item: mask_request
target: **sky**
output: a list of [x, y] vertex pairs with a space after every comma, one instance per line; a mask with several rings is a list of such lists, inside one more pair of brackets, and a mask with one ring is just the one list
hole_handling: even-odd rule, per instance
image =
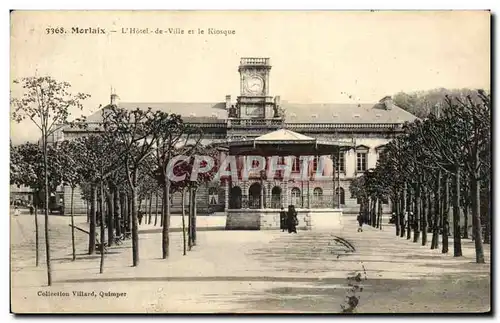
[[[392, 95], [400, 91], [406, 92], [436, 88], [490, 88], [490, 13], [486, 11], [399, 11], [389, 12], [281, 11], [228, 12], [172, 11], [112, 12], [100, 11], [74, 12], [54, 11], [26, 12], [19, 11], [11, 13], [11, 81], [20, 77], [49, 75], [59, 80], [71, 83], [73, 91], [92, 95], [84, 104], [85, 115], [108, 103], [112, 86], [122, 101], [133, 102], [222, 102], [229, 93], [234, 101], [240, 90], [238, 68], [240, 57], [270, 57], [272, 66], [270, 77], [270, 94], [291, 102], [375, 102], [387, 95]], [[38, 138], [37, 129], [28, 123], [16, 124], [11, 121], [11, 139], [16, 143]], [[105, 34], [73, 34], [71, 28], [104, 28]], [[153, 33], [157, 29], [165, 30], [169, 28], [184, 29], [184, 34], [170, 35]], [[122, 32], [123, 28], [149, 29], [153, 34], [131, 34]], [[208, 28], [235, 31], [232, 35], [208, 35]], [[22, 95], [22, 89], [11, 87], [13, 97]], [[52, 33], [51, 28], [67, 30], [66, 34]], [[205, 34], [199, 34], [198, 29], [204, 30]], [[74, 111], [76, 117], [83, 113]]]

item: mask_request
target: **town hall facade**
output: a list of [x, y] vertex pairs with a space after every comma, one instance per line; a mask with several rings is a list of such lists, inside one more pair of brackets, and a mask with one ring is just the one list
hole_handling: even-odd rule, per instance
[[[368, 169], [375, 167], [380, 154], [388, 142], [402, 131], [403, 123], [415, 120], [415, 116], [395, 105], [389, 95], [372, 104], [360, 103], [319, 103], [309, 104], [288, 102], [270, 92], [272, 66], [269, 58], [241, 58], [238, 70], [240, 77], [240, 92], [236, 99], [227, 94], [224, 101], [207, 103], [195, 102], [176, 103], [168, 102], [149, 103], [145, 102], [119, 102], [117, 94], [112, 94], [110, 103], [125, 109], [148, 108], [182, 115], [184, 121], [203, 128], [203, 143], [251, 140], [282, 129], [289, 136], [295, 134], [327, 142], [352, 142], [352, 149], [340, 151], [335, 160], [335, 183], [320, 181], [297, 181], [273, 186], [268, 182], [262, 193], [266, 196], [266, 207], [276, 208], [285, 204], [292, 204], [299, 208], [339, 207], [344, 213], [356, 213], [359, 209], [358, 200], [349, 193], [351, 181]], [[222, 183], [213, 182], [200, 189], [197, 195], [197, 211], [199, 215], [223, 212], [236, 201], [227, 198], [228, 191]], [[54, 140], [70, 139], [82, 135], [82, 131], [74, 128], [66, 128]], [[250, 183], [243, 183], [239, 188], [247, 206], [252, 207], [252, 195]], [[180, 193], [175, 193], [172, 199], [172, 213], [179, 212], [181, 207]], [[88, 123], [99, 123], [103, 111], [98, 111], [86, 118]], [[65, 188], [64, 197], [65, 210], [69, 211], [69, 190]], [[81, 200], [75, 206], [84, 213], [87, 207]], [[387, 203], [384, 211], [389, 211]]]

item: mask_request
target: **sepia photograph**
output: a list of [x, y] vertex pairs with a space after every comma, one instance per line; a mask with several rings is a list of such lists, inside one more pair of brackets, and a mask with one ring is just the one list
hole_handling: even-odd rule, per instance
[[44, 11], [14, 10], [10, 12], [10, 214], [10, 311], [14, 314], [355, 314], [491, 313], [492, 186], [491, 52], [492, 14], [489, 10], [398, 11], [299, 11]]

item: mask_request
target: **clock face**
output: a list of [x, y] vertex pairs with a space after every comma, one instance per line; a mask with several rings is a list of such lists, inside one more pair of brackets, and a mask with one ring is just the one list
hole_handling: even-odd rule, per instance
[[245, 87], [247, 91], [248, 92], [252, 94], [257, 94], [262, 93], [263, 88], [264, 86], [264, 82], [262, 78], [256, 75], [253, 75], [246, 78], [245, 83]]

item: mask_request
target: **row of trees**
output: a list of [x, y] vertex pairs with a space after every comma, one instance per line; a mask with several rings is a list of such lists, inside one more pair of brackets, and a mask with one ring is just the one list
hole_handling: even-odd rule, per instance
[[[190, 247], [196, 244], [196, 191], [199, 186], [213, 179], [216, 167], [211, 172], [199, 174], [197, 178], [191, 178], [190, 173], [195, 161], [194, 154], [200, 154], [215, 157], [219, 154], [215, 148], [202, 146], [201, 141], [203, 134], [200, 128], [184, 123], [180, 116], [159, 111], [145, 110], [123, 110], [112, 104], [102, 109], [102, 121], [96, 124], [87, 122], [84, 117], [69, 122], [70, 109], [81, 108], [81, 101], [90, 96], [80, 93], [73, 95], [69, 94], [70, 84], [59, 82], [49, 77], [33, 77], [15, 81], [21, 84], [25, 92], [21, 98], [11, 98], [13, 118], [19, 122], [29, 119], [41, 130], [40, 145], [26, 144], [11, 148], [11, 183], [29, 186], [36, 192], [43, 192], [45, 196], [45, 206], [49, 206], [49, 195], [61, 182], [71, 188], [71, 209], [73, 260], [76, 259], [73, 211], [74, 191], [79, 185], [90, 207], [89, 254], [95, 253], [96, 243], [96, 229], [100, 223], [100, 246], [101, 257], [100, 272], [103, 272], [104, 265], [106, 226], [107, 225], [107, 244], [112, 245], [117, 237], [121, 237], [130, 233], [132, 241], [133, 266], [139, 266], [138, 202], [141, 192], [161, 191], [162, 209], [161, 219], [162, 231], [162, 256], [165, 260], [169, 254], [170, 195], [177, 191], [190, 196], [189, 229], [188, 240], [184, 229], [184, 254], [186, 254], [186, 244]], [[81, 128], [83, 136], [67, 141], [49, 144], [50, 136], [67, 126]], [[45, 207], [45, 236], [48, 285], [51, 285], [50, 246], [48, 207]], [[175, 164], [173, 171], [178, 175], [188, 174], [183, 181], [171, 182], [168, 177], [170, 163], [177, 155], [192, 156]], [[37, 251], [36, 261], [38, 266], [38, 231], [36, 231]], [[101, 215], [99, 224], [97, 214]]]
[[[427, 118], [405, 125], [404, 133], [388, 144], [376, 167], [367, 171], [364, 175], [357, 179], [352, 187], [352, 193], [362, 200], [361, 210], [368, 215], [369, 223], [375, 226], [381, 226], [381, 200], [389, 198], [392, 202], [395, 219], [396, 235], [410, 239], [413, 231], [413, 241], [417, 243], [421, 237], [422, 245], [426, 245], [428, 240], [427, 234], [432, 232], [431, 249], [439, 248], [439, 236], [442, 235], [442, 252], [447, 254], [449, 246], [448, 239], [449, 232], [453, 231], [453, 256], [462, 256], [461, 239], [468, 237], [469, 213], [472, 218], [472, 229], [476, 252], [476, 263], [484, 263], [483, 243], [490, 243], [491, 159], [491, 111], [490, 96], [481, 90], [473, 95], [459, 96], [444, 96], [441, 109], [436, 109]], [[450, 212], [453, 218], [450, 226]]]

